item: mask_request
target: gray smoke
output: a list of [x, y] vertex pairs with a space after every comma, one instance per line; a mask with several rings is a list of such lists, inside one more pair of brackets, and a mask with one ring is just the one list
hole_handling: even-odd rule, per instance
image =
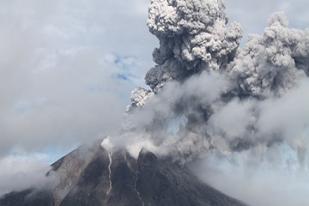
[[296, 205], [305, 206], [309, 204], [307, 199], [308, 187], [304, 182], [308, 180], [307, 174], [309, 170], [308, 158], [309, 136], [309, 31], [289, 28], [287, 18], [281, 13], [276, 13], [270, 18], [263, 34], [254, 36], [240, 48], [241, 29], [237, 23], [229, 24], [224, 12], [224, 6], [221, 0], [152, 0], [149, 12], [148, 26], [150, 30], [159, 40], [161, 46], [153, 51], [155, 65], [146, 75], [145, 79], [150, 89], [140, 88], [133, 91], [127, 117], [123, 133], [102, 145], [106, 147], [110, 144], [124, 147], [136, 156], [143, 147], [161, 155], [167, 155], [182, 164], [192, 164], [193, 171], [203, 180], [226, 193], [253, 205], [273, 205], [287, 206]]
[[221, 0], [207, 1], [165, 0], [152, 0], [149, 12], [148, 26], [150, 30], [160, 41], [160, 47], [154, 50], [153, 55], [156, 66], [149, 71], [146, 76], [146, 83], [155, 91], [162, 87], [166, 81], [173, 80], [180, 81], [189, 77], [194, 74], [205, 70], [209, 71], [216, 70], [224, 70], [233, 59], [237, 50], [241, 36], [242, 36], [240, 26], [236, 23], [228, 24], [228, 20], [224, 12], [224, 5]]
[[[155, 49], [153, 53], [155, 65], [146, 75], [145, 79], [150, 89], [138, 88], [132, 92], [131, 104], [128, 109], [128, 120], [124, 128], [125, 135], [120, 135], [118, 142], [124, 146], [147, 139], [147, 146], [151, 141], [157, 152], [171, 155], [182, 162], [186, 162], [213, 150], [219, 151], [224, 154], [249, 150], [262, 147], [266, 149], [279, 145], [287, 144], [294, 151], [298, 154], [300, 162], [305, 160], [307, 146], [303, 136], [309, 124], [308, 113], [305, 106], [308, 102], [308, 96], [309, 52], [309, 32], [289, 28], [287, 18], [281, 13], [274, 14], [269, 20], [268, 25], [263, 34], [254, 36], [243, 46], [239, 47], [242, 34], [240, 26], [236, 23], [229, 23], [224, 11], [225, 7], [221, 0], [152, 0], [150, 6], [148, 24], [150, 31], [159, 39], [160, 47]], [[299, 108], [292, 104], [300, 104]], [[135, 136], [133, 142], [131, 136]]]
[[281, 13], [276, 13], [270, 18], [268, 27], [265, 30], [263, 35], [254, 37], [241, 49], [231, 65], [229, 65], [232, 73], [236, 76], [235, 81], [237, 81], [239, 88], [239, 92], [244, 95], [261, 97], [265, 97], [271, 95], [284, 93], [295, 85], [299, 79], [309, 73], [309, 32], [305, 31], [288, 28], [288, 19]]

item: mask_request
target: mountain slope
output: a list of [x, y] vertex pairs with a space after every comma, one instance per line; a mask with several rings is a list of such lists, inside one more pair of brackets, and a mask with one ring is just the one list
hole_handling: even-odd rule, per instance
[[101, 147], [97, 143], [89, 147], [82, 147], [74, 151], [61, 159], [51, 166], [54, 168], [46, 175], [52, 177], [57, 177], [58, 179], [53, 189], [31, 189], [20, 192], [14, 192], [4, 196], [0, 200], [0, 206], [26, 206], [30, 205], [41, 206], [131, 206], [241, 206], [245, 205], [234, 199], [229, 197], [207, 185], [201, 182], [192, 174], [188, 168], [179, 165], [167, 158], [159, 158], [152, 153], [145, 151], [141, 151], [137, 160], [132, 157], [125, 151], [121, 151], [110, 153]]

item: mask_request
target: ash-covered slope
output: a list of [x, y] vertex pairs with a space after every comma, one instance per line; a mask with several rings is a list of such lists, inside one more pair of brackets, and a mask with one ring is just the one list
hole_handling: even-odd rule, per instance
[[201, 183], [186, 167], [178, 165], [168, 158], [159, 158], [151, 152], [143, 151], [140, 152], [138, 159], [134, 159], [127, 152], [121, 151], [110, 153], [96, 144], [90, 148], [82, 147], [59, 160], [53, 166], [53, 170], [48, 173], [48, 176], [59, 178], [53, 187], [41, 189], [29, 189], [24, 191], [11, 193], [1, 198], [0, 203], [1, 206], [80, 206], [170, 206], [242, 206], [245, 205], [236, 200], [227, 196], [205, 184]]

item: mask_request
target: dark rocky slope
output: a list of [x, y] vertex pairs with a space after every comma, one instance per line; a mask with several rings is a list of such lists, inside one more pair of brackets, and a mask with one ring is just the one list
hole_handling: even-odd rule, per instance
[[244, 206], [244, 204], [224, 194], [201, 182], [185, 167], [179, 165], [168, 159], [162, 159], [149, 152], [142, 151], [137, 160], [133, 158], [127, 153], [123, 151], [115, 152], [112, 154], [101, 148], [98, 143], [94, 146], [88, 147], [83, 147], [76, 150], [53, 164], [53, 168], [47, 175], [58, 179], [53, 189], [29, 189], [24, 191], [11, 193], [6, 195], [0, 199], [0, 206]]

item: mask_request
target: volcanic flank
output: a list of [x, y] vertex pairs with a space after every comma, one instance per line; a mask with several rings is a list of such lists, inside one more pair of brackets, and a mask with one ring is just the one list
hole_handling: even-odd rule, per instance
[[[198, 180], [188, 167], [189, 163], [212, 151], [224, 156], [244, 151], [254, 151], [254, 155], [260, 155], [274, 146], [286, 145], [302, 159], [307, 149], [304, 142], [303, 133], [308, 123], [307, 118], [299, 118], [293, 122], [296, 129], [287, 131], [290, 127], [290, 121], [285, 122], [282, 113], [290, 110], [290, 99], [303, 99], [303, 90], [308, 91], [309, 57], [309, 32], [290, 28], [284, 15], [279, 13], [272, 16], [264, 33], [253, 37], [243, 47], [239, 47], [242, 33], [239, 23], [230, 23], [224, 12], [225, 7], [221, 0], [152, 0], [149, 11], [148, 26], [150, 30], [159, 40], [159, 47], [153, 51], [155, 66], [148, 71], [145, 78], [148, 88], [138, 88], [132, 92], [131, 103], [128, 108], [124, 122], [118, 133], [90, 146], [83, 146], [55, 163], [47, 174], [47, 178], [52, 178], [55, 182], [47, 187], [34, 188], [19, 192], [14, 192], [4, 196], [0, 201], [1, 206], [43, 205], [64, 206], [101, 206], [105, 205], [118, 206], [123, 205], [130, 206], [147, 205], [158, 206], [162, 205], [171, 206], [240, 206], [244, 204], [223, 194]], [[294, 108], [296, 114], [309, 114], [305, 107]]]
[[[141, 206], [145, 205], [166, 206], [174, 205], [183, 206], [193, 205], [198, 206], [243, 206], [245, 205], [236, 200], [227, 196], [205, 184], [201, 183], [190, 171], [189, 169], [174, 162], [168, 158], [159, 158], [154, 154], [145, 150], [141, 150], [137, 159], [133, 158], [127, 151], [117, 151], [112, 154], [108, 151], [99, 146], [100, 144], [97, 143], [91, 146], [84, 146], [74, 151], [56, 162], [52, 166], [52, 170], [48, 172], [47, 176], [57, 176], [58, 182], [51, 188], [40, 189], [36, 188], [30, 189], [20, 192], [15, 192], [5, 195], [0, 201], [1, 206], [86, 206]], [[84, 156], [87, 151], [87, 157]]]

